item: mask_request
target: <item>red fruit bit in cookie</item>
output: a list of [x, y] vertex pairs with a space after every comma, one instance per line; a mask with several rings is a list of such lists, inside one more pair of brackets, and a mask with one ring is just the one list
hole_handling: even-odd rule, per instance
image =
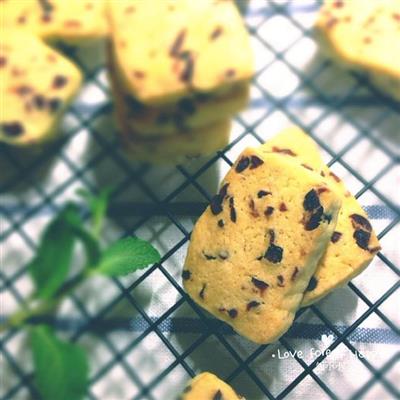
[[306, 194], [303, 202], [303, 206], [306, 211], [312, 211], [320, 207], [321, 206], [319, 198], [317, 192], [313, 189]]
[[400, 23], [400, 13], [393, 13], [392, 16], [394, 20]]
[[223, 400], [223, 396], [221, 391], [219, 389], [214, 395], [212, 399], [213, 400]]
[[303, 167], [309, 170], [314, 171], [314, 169], [308, 165], [303, 163], [304, 164], [301, 164]]
[[36, 108], [40, 110], [44, 108], [45, 106], [46, 101], [43, 95], [35, 95], [33, 98], [33, 103]]
[[272, 195], [272, 193], [268, 191], [262, 190], [261, 190], [257, 193], [257, 197], [260, 198], [264, 197], [268, 195]]
[[335, 179], [334, 180], [337, 182], [340, 182], [341, 180], [335, 173], [331, 172], [328, 174]]
[[42, 22], [47, 23], [49, 23], [52, 19], [51, 15], [47, 13], [45, 14], [41, 17]]
[[17, 93], [19, 95], [23, 96], [32, 92], [32, 88], [30, 86], [24, 85], [20, 85], [19, 87], [15, 88], [15, 93]]
[[270, 286], [265, 282], [252, 276], [251, 281], [256, 288], [260, 290], [261, 295], [263, 295], [264, 291]]
[[294, 281], [295, 280], [297, 276], [299, 271], [298, 267], [295, 267], [293, 272], [291, 276], [291, 281]]
[[255, 203], [253, 199], [251, 198], [249, 202], [250, 214], [254, 217], [259, 217], [259, 214], [255, 206]]
[[342, 233], [336, 231], [334, 232], [333, 233], [331, 237], [331, 242], [333, 243], [337, 243], [340, 239], [342, 235]]
[[62, 75], [56, 75], [54, 78], [52, 85], [53, 89], [59, 89], [63, 87], [67, 84], [68, 80], [68, 78]]
[[250, 158], [250, 169], [254, 169], [258, 167], [264, 163], [264, 161], [257, 156], [253, 155]]
[[259, 306], [260, 306], [261, 303], [257, 301], [253, 300], [254, 301], [251, 301], [247, 304], [246, 309], [248, 311], [249, 311], [253, 308], [255, 308]]
[[279, 148], [275, 146], [273, 146], [272, 151], [275, 152], [285, 154], [285, 155], [296, 156], [296, 152], [295, 154], [291, 149], [282, 148]]
[[24, 128], [22, 124], [18, 122], [12, 122], [8, 123], [3, 123], [0, 125], [1, 129], [6, 136], [12, 137], [16, 137], [22, 135], [24, 132]]
[[186, 35], [186, 30], [185, 28], [178, 32], [178, 33], [174, 41], [171, 46], [169, 51], [169, 55], [172, 57], [178, 57], [182, 48]]
[[281, 202], [283, 203], [280, 203], [279, 210], [282, 212], [284, 212], [288, 210], [288, 209], [285, 203]]
[[370, 253], [374, 253], [379, 251], [381, 250], [381, 246], [375, 246], [377, 247], [369, 248], [368, 250]]
[[352, 224], [355, 229], [361, 228], [369, 232], [373, 231], [372, 230], [372, 227], [370, 223], [366, 218], [361, 215], [357, 214], [350, 215], [350, 216]]
[[318, 281], [314, 276], [310, 279], [310, 280], [308, 285], [306, 289], [306, 291], [312, 291], [317, 287]]
[[356, 241], [356, 244], [361, 248], [365, 250], [368, 250], [369, 240], [370, 242], [371, 233], [363, 230], [362, 229], [358, 229], [354, 231], [353, 237]]
[[136, 10], [134, 6], [129, 6], [125, 8], [124, 13], [127, 14], [134, 13]]
[[17, 23], [20, 24], [25, 24], [26, 22], [26, 16], [22, 16], [24, 15], [20, 16], [17, 18]]
[[235, 69], [231, 68], [230, 68], [225, 71], [225, 77], [229, 79], [233, 78], [236, 74], [236, 73]]
[[0, 68], [3, 68], [5, 65], [6, 67], [7, 61], [6, 57], [2, 56], [0, 56]]
[[234, 199], [232, 196], [229, 200], [230, 213], [230, 217], [231, 221], [235, 223], [237, 220], [237, 216], [236, 211], [234, 205]]
[[145, 74], [144, 72], [139, 70], [135, 70], [134, 72], [133, 70], [133, 76], [138, 79], [142, 79], [145, 78]]
[[272, 263], [280, 263], [283, 257], [283, 248], [272, 243], [271, 243], [268, 248], [263, 257]]
[[202, 288], [199, 293], [199, 297], [202, 299], [204, 299], [205, 292], [207, 285], [208, 284], [203, 284]]
[[189, 82], [192, 80], [194, 71], [194, 61], [193, 57], [191, 53], [188, 53], [187, 57], [184, 58], [185, 64], [185, 65], [179, 78], [183, 82]]
[[269, 229], [268, 232], [269, 237], [270, 239], [269, 238], [270, 243], [274, 243], [275, 239], [275, 231], [273, 229]]
[[338, 19], [333, 17], [331, 18], [330, 18], [326, 24], [326, 27], [329, 29], [333, 28], [338, 22]]
[[49, 110], [52, 112], [56, 112], [60, 107], [62, 103], [60, 99], [56, 98], [53, 98], [49, 100], [48, 103]]
[[333, 5], [334, 8], [342, 8], [344, 6], [344, 2], [342, 0], [338, 0], [334, 2]]
[[214, 40], [218, 38], [223, 32], [223, 28], [221, 26], [217, 26], [213, 31], [210, 36], [210, 40]]
[[250, 164], [250, 158], [248, 157], [241, 157], [238, 162], [235, 168], [235, 171], [238, 173], [240, 173], [244, 171]]
[[228, 310], [228, 315], [233, 319], [237, 317], [238, 313], [237, 309], [233, 308]]
[[329, 189], [326, 187], [320, 187], [322, 188], [318, 188], [317, 191], [318, 194], [321, 194], [325, 192], [329, 192]]
[[64, 26], [68, 28], [77, 28], [81, 26], [81, 22], [77, 20], [67, 20], [64, 22]]
[[265, 209], [264, 214], [264, 215], [268, 217], [268, 216], [272, 215], [274, 211], [274, 207], [270, 206], [269, 206]]
[[372, 41], [371, 37], [365, 37], [364, 36], [363, 41], [365, 44], [370, 44]]
[[182, 275], [182, 279], [185, 280], [189, 280], [191, 277], [191, 272], [188, 270], [183, 270]]

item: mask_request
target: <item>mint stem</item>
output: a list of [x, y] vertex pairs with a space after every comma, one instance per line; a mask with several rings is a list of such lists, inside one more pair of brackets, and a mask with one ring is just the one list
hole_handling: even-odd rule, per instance
[[54, 315], [61, 301], [79, 285], [87, 276], [87, 272], [82, 272], [65, 283], [51, 299], [42, 301], [41, 303], [34, 307], [30, 307], [28, 306], [22, 310], [17, 311], [8, 318], [5, 323], [0, 324], [0, 333], [1, 333], [9, 329], [13, 329], [20, 328], [32, 318], [43, 316]]

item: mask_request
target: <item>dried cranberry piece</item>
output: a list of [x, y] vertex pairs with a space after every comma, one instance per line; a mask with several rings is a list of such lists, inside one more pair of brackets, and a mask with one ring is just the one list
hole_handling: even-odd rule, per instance
[[294, 281], [295, 280], [297, 276], [299, 271], [298, 267], [295, 267], [293, 272], [291, 276], [291, 281]]
[[334, 232], [333, 233], [331, 237], [331, 242], [334, 243], [338, 242], [340, 239], [342, 235], [342, 233], [336, 231]]
[[61, 75], [56, 75], [54, 78], [52, 86], [54, 89], [58, 89], [61, 88], [66, 85], [68, 80], [65, 76]]
[[171, 46], [169, 53], [169, 54], [171, 57], [175, 57], [179, 56], [186, 34], [186, 29], [182, 29], [178, 34], [175, 39]]
[[213, 31], [210, 36], [210, 40], [214, 40], [220, 36], [223, 32], [223, 28], [221, 26], [217, 26]]
[[217, 215], [223, 211], [222, 205], [223, 199], [220, 194], [218, 194], [212, 197], [214, 198], [211, 199], [210, 206], [211, 212], [215, 215]]
[[234, 308], [228, 310], [228, 315], [232, 318], [236, 318], [238, 314], [238, 311]]
[[182, 275], [182, 279], [185, 280], [189, 280], [191, 277], [191, 272], [188, 270], [183, 270]]
[[253, 278], [252, 276], [251, 281], [256, 288], [258, 288], [261, 292], [262, 293], [270, 286], [265, 282], [261, 280], [254, 277]]
[[370, 242], [371, 233], [369, 232], [367, 232], [361, 229], [356, 229], [353, 235], [353, 236], [356, 241], [357, 245], [361, 248], [365, 250], [368, 250], [369, 240]]
[[5, 135], [12, 137], [16, 137], [22, 135], [24, 132], [24, 128], [22, 124], [18, 122], [12, 122], [8, 123], [3, 123], [1, 124], [1, 128]]
[[253, 155], [250, 158], [250, 169], [254, 169], [258, 167], [264, 163], [264, 161], [257, 156]]
[[272, 193], [268, 191], [262, 190], [260, 190], [259, 192], [258, 190], [257, 197], [260, 198], [264, 197], [268, 195], [272, 195]]
[[272, 243], [271, 243], [268, 248], [264, 255], [264, 258], [273, 263], [278, 263], [282, 260], [283, 254], [283, 248]]
[[357, 214], [351, 214], [350, 217], [352, 221], [352, 224], [354, 228], [362, 228], [367, 231], [370, 232], [372, 231], [372, 227], [370, 223], [366, 218], [361, 215]]
[[317, 192], [313, 189], [312, 190], [308, 192], [305, 196], [303, 203], [303, 206], [306, 211], [311, 211], [316, 209], [321, 206]]
[[280, 202], [279, 210], [282, 212], [286, 212], [288, 209], [285, 203], [283, 201], [281, 204]]
[[270, 206], [268, 206], [264, 212], [264, 215], [267, 216], [273, 215], [272, 214], [274, 211], [274, 207]]
[[296, 152], [295, 154], [291, 149], [287, 149], [279, 148], [275, 146], [272, 149], [273, 153], [274, 152], [280, 153], [292, 156], [296, 156]]
[[207, 284], [203, 284], [202, 288], [199, 293], [199, 297], [203, 299], [204, 299], [205, 290], [207, 286]]
[[313, 276], [310, 280], [308, 285], [306, 289], [306, 291], [313, 291], [316, 287], [318, 283], [318, 280]]
[[306, 222], [305, 227], [306, 230], [309, 231], [316, 229], [320, 224], [322, 219], [323, 213], [323, 207], [319, 207], [310, 217], [308, 221]]
[[239, 173], [243, 172], [248, 167], [250, 163], [250, 159], [247, 157], [242, 157], [238, 162], [235, 169], [236, 172]]
[[219, 390], [218, 390], [213, 397], [212, 400], [222, 400], [222, 392]]
[[257, 301], [253, 300], [254, 301], [251, 301], [247, 304], [246, 309], [248, 311], [253, 308], [258, 307], [261, 303]]

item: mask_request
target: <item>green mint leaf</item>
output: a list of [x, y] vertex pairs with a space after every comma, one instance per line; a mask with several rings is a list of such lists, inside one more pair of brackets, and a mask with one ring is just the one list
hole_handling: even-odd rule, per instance
[[87, 390], [88, 374], [88, 364], [85, 352], [77, 345], [59, 340], [54, 334], [51, 329], [45, 326], [37, 326], [31, 330], [31, 339], [33, 358], [35, 370], [35, 381], [39, 392], [44, 400], [79, 400], [83, 398]]
[[92, 222], [93, 227], [92, 229], [94, 237], [99, 237], [102, 229], [104, 220], [108, 206], [109, 198], [113, 189], [108, 188], [104, 188], [97, 197], [84, 189], [78, 190], [78, 194], [85, 199], [91, 212]]
[[36, 288], [36, 297], [44, 299], [51, 298], [65, 280], [68, 274], [72, 258], [74, 244], [75, 240], [73, 232], [67, 220], [79, 218], [78, 209], [73, 205], [69, 203], [60, 213], [46, 228], [42, 236], [36, 255], [28, 266], [28, 270], [34, 280]]
[[99, 261], [101, 252], [99, 243], [97, 239], [89, 232], [82, 226], [82, 221], [78, 214], [68, 214], [65, 219], [69, 225], [76, 238], [80, 240], [84, 247], [86, 255], [87, 261], [87, 265], [90, 266], [96, 265]]
[[156, 249], [146, 241], [133, 237], [129, 237], [117, 241], [105, 250], [102, 255], [99, 263], [92, 273], [96, 273], [112, 277], [122, 276], [143, 268], [160, 260], [160, 255]]

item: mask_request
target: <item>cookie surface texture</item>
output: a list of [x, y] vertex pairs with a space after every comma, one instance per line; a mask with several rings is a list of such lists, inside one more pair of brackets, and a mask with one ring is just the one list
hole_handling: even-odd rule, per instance
[[194, 301], [218, 318], [228, 323], [240, 334], [257, 343], [272, 343], [287, 331], [302, 300], [303, 295], [334, 230], [341, 202], [337, 195], [327, 187], [320, 175], [306, 169], [298, 167], [298, 163], [280, 154], [262, 153], [256, 149], [248, 148], [240, 156], [223, 181], [219, 191], [194, 227], [182, 275], [185, 288]]
[[343, 181], [334, 174], [324, 163], [315, 142], [298, 127], [290, 127], [274, 137], [261, 147], [262, 152], [277, 152], [297, 160], [303, 168], [310, 168], [323, 175], [327, 186], [341, 197], [342, 205], [338, 218], [336, 227], [325, 253], [320, 262], [302, 302], [302, 306], [307, 306], [321, 299], [336, 288], [341, 287], [363, 271], [370, 263], [380, 248], [378, 240], [366, 213], [356, 199], [347, 189]]

